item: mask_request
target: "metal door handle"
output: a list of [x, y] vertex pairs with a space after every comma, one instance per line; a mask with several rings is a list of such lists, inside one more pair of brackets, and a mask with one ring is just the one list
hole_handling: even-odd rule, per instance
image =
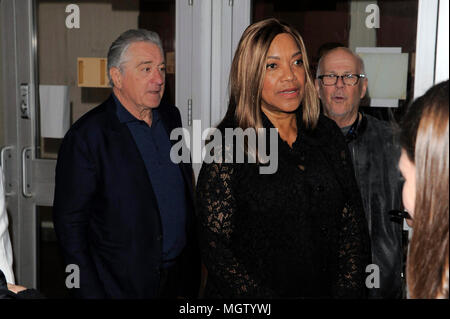
[[0, 178], [3, 178], [4, 184], [5, 193], [3, 194], [6, 196], [12, 196], [16, 193], [12, 192], [6, 192], [7, 187], [5, 177], [6, 179], [5, 166], [5, 155], [6, 151], [14, 149], [14, 146], [6, 146], [2, 148], [0, 154], [0, 164], [3, 172], [3, 176]]
[[24, 197], [29, 198], [34, 196], [34, 194], [27, 191], [27, 187], [30, 187], [26, 180], [27, 173], [26, 168], [26, 154], [28, 151], [32, 151], [34, 149], [31, 147], [26, 147], [28, 148], [24, 148], [22, 152], [22, 192]]

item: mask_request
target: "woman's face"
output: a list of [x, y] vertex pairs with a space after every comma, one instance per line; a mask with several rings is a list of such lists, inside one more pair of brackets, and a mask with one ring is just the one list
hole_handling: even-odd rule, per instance
[[266, 62], [266, 66], [262, 94], [262, 108], [274, 112], [293, 112], [298, 108], [304, 96], [305, 78], [305, 70], [303, 63], [301, 51], [291, 34], [283, 33], [277, 35], [273, 40], [269, 48]]
[[[402, 151], [399, 163], [399, 168], [405, 180], [403, 187], [403, 192], [402, 194], [404, 207], [413, 218], [414, 212], [415, 200], [416, 190], [415, 169], [415, 165], [409, 159], [407, 155], [405, 150], [402, 149]], [[406, 220], [409, 226], [412, 226], [412, 221], [407, 219]]]

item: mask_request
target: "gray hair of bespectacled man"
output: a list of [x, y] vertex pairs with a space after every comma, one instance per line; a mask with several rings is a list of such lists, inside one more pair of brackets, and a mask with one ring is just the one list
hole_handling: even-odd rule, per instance
[[160, 49], [163, 56], [164, 54], [161, 41], [159, 36], [156, 32], [143, 29], [131, 29], [121, 34], [111, 45], [108, 51], [107, 60], [107, 71], [110, 85], [114, 88], [114, 84], [111, 78], [110, 73], [110, 69], [114, 67], [118, 68], [122, 72], [123, 70], [121, 66], [126, 61], [127, 57], [126, 52], [130, 45], [136, 42], [148, 42], [157, 45]]

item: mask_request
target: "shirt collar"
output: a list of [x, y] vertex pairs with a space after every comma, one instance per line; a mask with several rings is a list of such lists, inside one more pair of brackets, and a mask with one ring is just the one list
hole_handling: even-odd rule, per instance
[[[120, 122], [123, 123], [137, 122], [141, 122], [141, 120], [140, 120], [135, 117], [125, 108], [117, 97], [113, 93], [113, 97], [116, 104], [116, 115], [117, 115]], [[157, 109], [152, 109], [152, 125], [158, 122], [160, 117], [158, 113], [159, 113]]]

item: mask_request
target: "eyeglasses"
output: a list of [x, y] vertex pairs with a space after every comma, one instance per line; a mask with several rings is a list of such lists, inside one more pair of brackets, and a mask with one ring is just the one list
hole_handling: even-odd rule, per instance
[[353, 86], [357, 84], [360, 78], [364, 78], [367, 77], [363, 74], [348, 74], [342, 75], [328, 74], [324, 74], [326, 75], [321, 75], [316, 78], [320, 79], [323, 85], [328, 86], [336, 85], [338, 80], [338, 78], [342, 78], [343, 83], [348, 86]]

